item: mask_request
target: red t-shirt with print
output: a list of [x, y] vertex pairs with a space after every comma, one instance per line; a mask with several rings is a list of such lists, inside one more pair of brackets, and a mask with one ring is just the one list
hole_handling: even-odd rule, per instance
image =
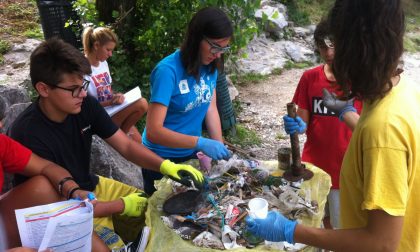
[[[302, 161], [309, 162], [322, 169], [331, 176], [333, 189], [339, 189], [339, 178], [342, 160], [350, 140], [352, 133], [350, 129], [344, 123], [339, 120], [337, 115], [327, 109], [322, 103], [322, 89], [325, 88], [331, 92], [340, 93], [333, 87], [333, 83], [326, 78], [323, 68], [324, 64], [312, 69], [305, 71], [300, 80], [292, 101], [298, 105], [298, 107], [309, 111], [310, 117], [306, 131], [307, 139], [304, 145], [302, 156]], [[362, 105], [361, 101], [355, 101], [354, 106], [360, 115]]]

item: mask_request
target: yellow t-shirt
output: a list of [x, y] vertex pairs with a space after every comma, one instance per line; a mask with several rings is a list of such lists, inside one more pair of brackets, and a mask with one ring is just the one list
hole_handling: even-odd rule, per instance
[[415, 197], [415, 192], [420, 193], [420, 85], [412, 84], [402, 76], [400, 82], [384, 98], [372, 103], [364, 103], [362, 112], [343, 161], [340, 178], [341, 214], [341, 228], [361, 228], [367, 225], [367, 210], [382, 210], [393, 216], [404, 216], [403, 229], [398, 251], [420, 251], [420, 197]]

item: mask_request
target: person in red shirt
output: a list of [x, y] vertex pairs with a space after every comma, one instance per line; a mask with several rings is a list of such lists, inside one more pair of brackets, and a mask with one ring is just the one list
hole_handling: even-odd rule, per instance
[[[0, 252], [7, 248], [13, 248], [21, 245], [18, 230], [15, 214], [15, 210], [60, 201], [71, 198], [76, 198], [87, 199], [90, 192], [83, 190], [73, 190], [80, 187], [72, 178], [69, 172], [63, 168], [32, 153], [32, 151], [5, 135], [0, 134], [0, 188], [2, 188], [4, 181], [4, 173], [18, 173], [32, 178], [18, 186], [4, 193], [0, 191], [0, 214], [1, 218], [0, 223], [3, 222], [5, 231], [3, 235], [0, 231], [1, 240], [6, 244], [0, 244]], [[106, 245], [94, 234], [92, 248], [96, 251], [108, 251]], [[0, 130], [2, 126], [1, 120], [3, 119], [4, 101], [0, 96]], [[31, 251], [27, 248], [16, 248], [9, 251]]]
[[[325, 63], [309, 70], [305, 71], [300, 80], [292, 101], [298, 105], [297, 118], [284, 117], [284, 123], [287, 134], [293, 134], [296, 130], [299, 134], [306, 133], [307, 139], [304, 146], [302, 156], [303, 161], [311, 163], [327, 172], [331, 176], [332, 182], [332, 187], [328, 196], [326, 209], [326, 216], [324, 220], [324, 226], [328, 228], [338, 228], [339, 224], [339, 215], [340, 211], [339, 202], [339, 178], [342, 161], [351, 137], [352, 131], [344, 124], [339, 121], [343, 119], [338, 113], [324, 106], [323, 101], [323, 89], [339, 94], [338, 86], [335, 79], [332, 69], [332, 64], [334, 57], [334, 45], [331, 40], [328, 22], [322, 19], [317, 26], [314, 35], [315, 44], [320, 56]], [[355, 101], [351, 108], [355, 112], [360, 113], [362, 105], [360, 101]], [[324, 137], [333, 132], [335, 137]]]

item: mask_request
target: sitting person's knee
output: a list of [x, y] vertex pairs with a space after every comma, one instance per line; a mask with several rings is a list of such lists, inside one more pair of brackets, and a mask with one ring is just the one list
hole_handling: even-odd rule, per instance
[[136, 105], [136, 110], [138, 110], [138, 111], [143, 113], [147, 112], [148, 108], [148, 103], [146, 99], [144, 98], [142, 98], [135, 103]]
[[56, 192], [56, 190], [51, 183], [45, 176], [40, 175], [29, 178], [23, 185], [25, 185], [23, 186], [30, 188], [35, 195], [48, 195], [55, 194], [59, 195]]

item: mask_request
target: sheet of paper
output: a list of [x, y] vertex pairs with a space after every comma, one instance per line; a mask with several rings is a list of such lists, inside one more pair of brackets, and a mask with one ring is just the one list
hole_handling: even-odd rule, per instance
[[84, 202], [73, 200], [69, 200], [45, 205], [22, 209], [15, 210], [20, 235], [23, 246], [30, 247], [41, 251], [51, 247], [56, 252], [65, 251], [73, 251], [86, 252], [91, 251], [91, 239], [93, 228], [93, 206], [88, 202]]
[[141, 98], [142, 98], [141, 93], [141, 91], [139, 87], [135, 87], [135, 88], [131, 90], [124, 94], [125, 99], [123, 103], [119, 105], [107, 106], [105, 109], [109, 115], [109, 116], [113, 116], [115, 114]]

